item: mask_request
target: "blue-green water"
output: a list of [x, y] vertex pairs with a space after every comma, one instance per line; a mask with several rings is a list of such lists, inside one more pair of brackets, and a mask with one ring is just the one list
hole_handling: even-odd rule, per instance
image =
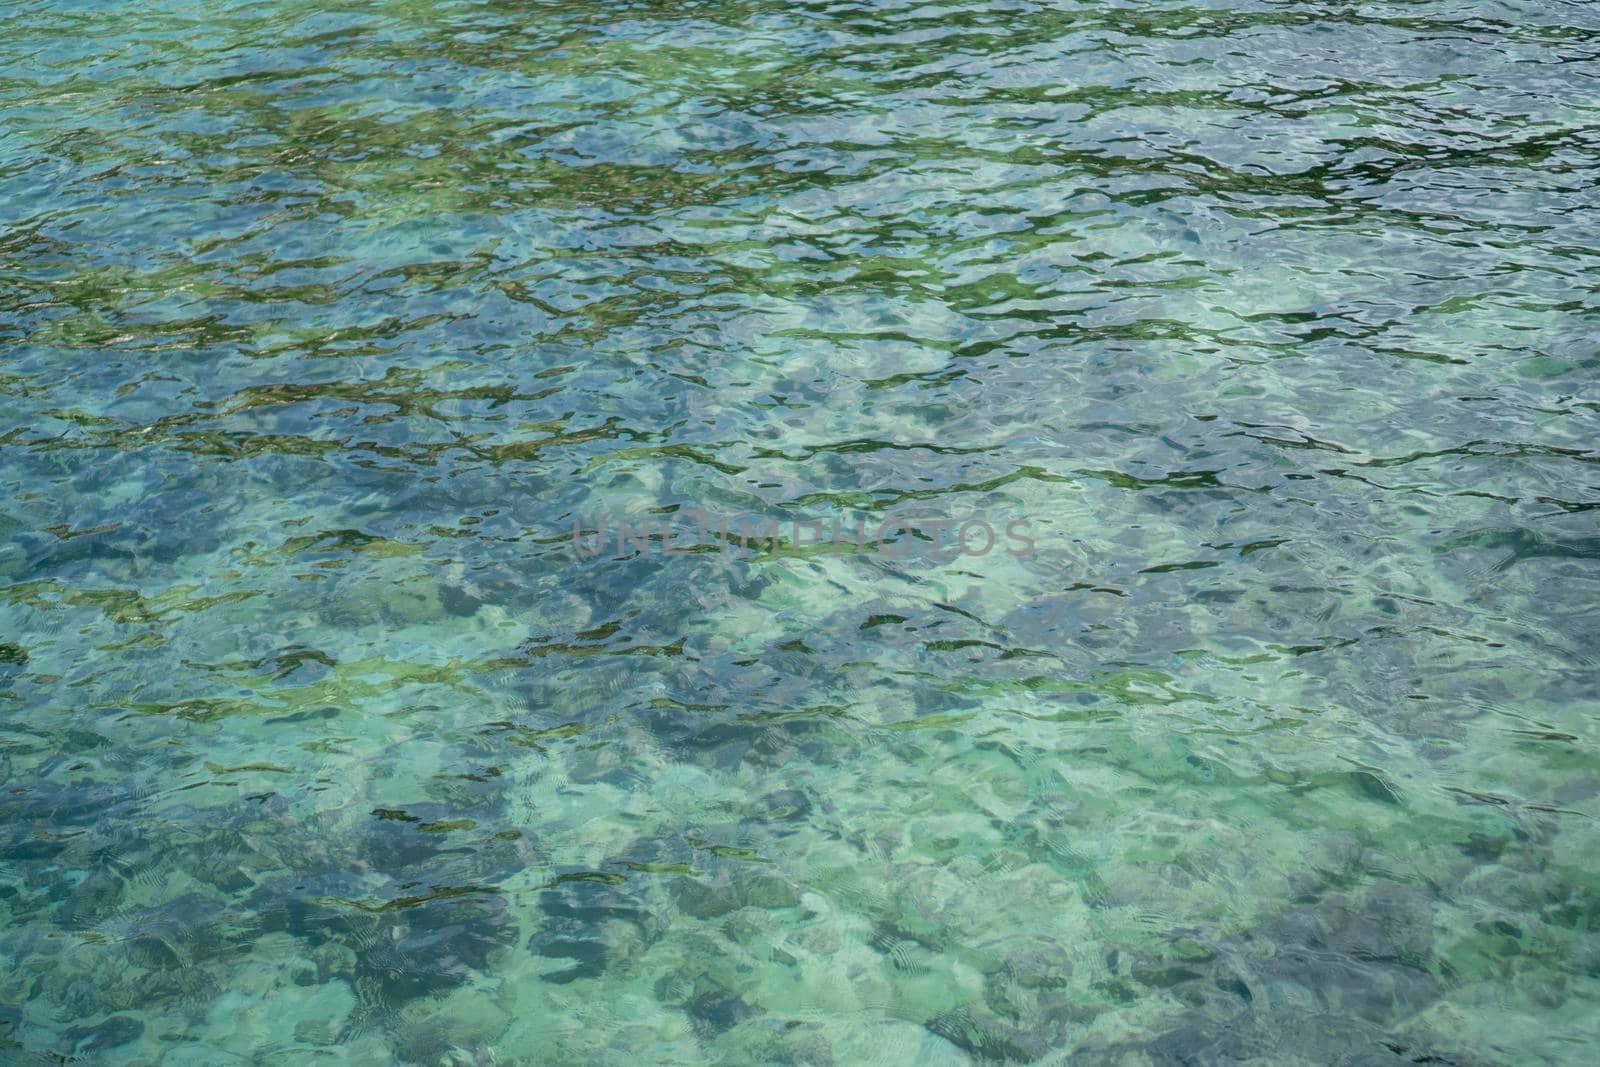
[[[6, 3], [0, 27], [0, 1061], [159, 1064], [855, 1064], [1591, 1063], [1600, 1037], [1600, 4], [1548, 0], [1372, 2], [905, 2]], [[660, 531], [694, 532], [694, 512], [780, 525], [781, 539], [667, 554]], [[957, 554], [941, 521], [994, 529], [994, 550]], [[844, 532], [905, 521], [917, 534], [842, 546]], [[618, 520], [657, 531], [615, 552]], [[794, 522], [827, 523], [823, 545], [804, 548]], [[588, 556], [573, 526], [612, 540]]]

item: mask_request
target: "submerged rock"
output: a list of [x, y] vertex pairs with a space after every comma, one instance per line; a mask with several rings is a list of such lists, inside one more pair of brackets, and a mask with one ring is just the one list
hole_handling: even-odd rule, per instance
[[136, 938], [128, 944], [127, 951], [129, 959], [138, 966], [150, 970], [174, 970], [182, 967], [183, 963], [175, 949], [159, 936], [145, 935]]
[[1304, 1065], [1308, 1067], [1399, 1067], [1406, 1064], [1429, 1063], [1473, 1067], [1484, 1062], [1470, 1057], [1442, 1054], [1365, 1022], [1342, 1015], [1286, 1008], [1262, 1012], [1245, 1011], [1219, 1020], [1191, 1012], [1175, 1026], [1151, 1040], [1079, 1049], [1074, 1054], [1072, 1063], [1095, 1067], [1136, 1063], [1153, 1067], [1234, 1067], [1239, 1064]]
[[731, 889], [688, 877], [674, 880], [670, 891], [675, 903], [682, 912], [694, 918], [704, 920], [717, 918], [734, 910], [739, 906], [738, 900]]
[[90, 923], [115, 914], [121, 908], [127, 885], [126, 880], [109, 866], [99, 866], [90, 872], [73, 890], [70, 896], [56, 912], [57, 921], [68, 927]]
[[787, 788], [773, 791], [765, 795], [754, 805], [749, 813], [751, 818], [769, 822], [782, 822], [803, 820], [811, 813], [812, 807], [811, 801], [804, 791], [794, 788]]
[[1074, 1006], [1067, 992], [1074, 968], [1065, 950], [1053, 941], [1043, 938], [1022, 938], [1000, 946], [1000, 962], [985, 975], [984, 1003], [996, 1014], [1016, 1022], [1045, 1019], [1064, 1020], [1074, 1014]]
[[502, 898], [494, 895], [473, 895], [433, 901], [385, 915], [366, 943], [353, 946], [356, 954], [355, 976], [358, 990], [374, 988], [381, 991], [383, 1000], [394, 1005], [423, 996], [439, 994], [464, 985], [473, 974], [487, 972], [492, 953], [513, 943], [517, 932]]
[[789, 883], [778, 877], [767, 875], [757, 875], [734, 880], [734, 890], [738, 901], [742, 906], [769, 909], [783, 909], [795, 907], [799, 902], [798, 895]]
[[1007, 1062], [1030, 1063], [1042, 1058], [1064, 1042], [1064, 1037], [1056, 1025], [1059, 1020], [1046, 1018], [1033, 1020], [1026, 1026], [999, 1017], [983, 1005], [968, 1005], [958, 1009], [940, 1013], [924, 1023], [926, 1029], [964, 1051], [980, 1062]]
[[570, 967], [544, 975], [545, 980], [563, 984], [581, 978], [593, 978], [642, 954], [661, 936], [661, 925], [655, 915], [629, 887], [602, 880], [574, 879], [555, 885], [541, 894], [540, 905], [546, 920], [532, 935], [527, 946], [537, 955], [552, 959], [574, 961]]
[[115, 1015], [94, 1026], [76, 1026], [63, 1032], [62, 1041], [77, 1056], [89, 1055], [124, 1045], [140, 1037], [146, 1028], [144, 1023], [130, 1017]]
[[476, 893], [421, 901], [375, 913], [298, 898], [276, 900], [262, 906], [269, 930], [288, 932], [312, 944], [307, 967], [298, 972], [319, 984], [338, 979], [347, 980], [367, 1007], [386, 1014], [415, 999], [447, 993], [489, 969], [494, 953], [515, 943], [516, 928], [503, 900], [496, 894]]
[[719, 988], [709, 988], [695, 994], [686, 1004], [686, 1012], [697, 1028], [712, 1035], [726, 1031], [758, 1013], [757, 1009], [733, 992]]

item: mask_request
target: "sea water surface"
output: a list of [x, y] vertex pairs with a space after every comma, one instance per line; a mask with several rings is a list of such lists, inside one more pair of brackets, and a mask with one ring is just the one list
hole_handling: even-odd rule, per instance
[[[463, 2], [0, 2], [0, 1061], [156, 1064], [1592, 1064], [1600, 1004], [1600, 4], [1553, 0], [810, 0]], [[779, 537], [698, 540], [700, 517], [778, 525]]]

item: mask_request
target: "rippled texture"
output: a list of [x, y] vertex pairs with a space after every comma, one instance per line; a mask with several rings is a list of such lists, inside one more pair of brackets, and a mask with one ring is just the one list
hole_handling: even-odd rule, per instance
[[[182, 3], [0, 4], [0, 1035], [8, 1062], [790, 1064], [1587, 1063], [1600, 1037], [1600, 350], [1600, 4], [1569, 2], [922, 2]], [[612, 552], [583, 557], [569, 537], [613, 517], [658, 522], [696, 510], [774, 520], [922, 521], [918, 551]], [[931, 520], [1025, 521], [1035, 554], [934, 555]]]

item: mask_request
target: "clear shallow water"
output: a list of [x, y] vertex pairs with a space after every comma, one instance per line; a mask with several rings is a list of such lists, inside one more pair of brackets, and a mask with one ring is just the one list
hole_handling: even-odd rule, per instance
[[[696, 1063], [1583, 1063], [1600, 1039], [1600, 528], [1599, 259], [1600, 7], [1575, 2], [312, 4], [267, 0], [246, 5], [5, 3], [0, 64], [0, 1039], [7, 1062]], [[1033, 555], [864, 552], [576, 553], [571, 528], [664, 519], [696, 509], [757, 520], [1026, 522]]]

